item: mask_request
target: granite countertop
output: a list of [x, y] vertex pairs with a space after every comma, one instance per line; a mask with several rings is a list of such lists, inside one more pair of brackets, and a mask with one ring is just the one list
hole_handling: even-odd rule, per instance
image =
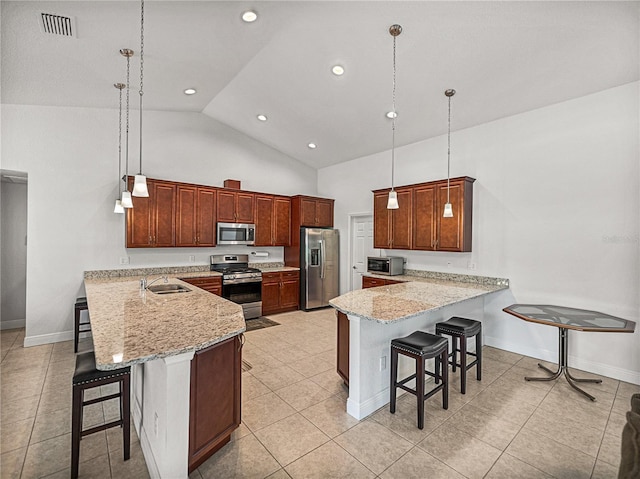
[[398, 284], [355, 290], [328, 301], [333, 307], [346, 314], [350, 314], [381, 323], [388, 323], [410, 318], [429, 311], [434, 311], [446, 306], [508, 288], [508, 280], [499, 278], [469, 277], [458, 275], [457, 280], [411, 275], [389, 276], [365, 273], [370, 276], [407, 282]]
[[[246, 327], [241, 306], [174, 278], [169, 278], [169, 283], [181, 284], [192, 291], [186, 293], [158, 294], [149, 291], [141, 292], [138, 279], [130, 277], [106, 278], [100, 277], [95, 279], [86, 278], [84, 282], [91, 320], [92, 334], [97, 367], [102, 370], [110, 370], [155, 359], [202, 349], [244, 332]], [[194, 272], [193, 276], [204, 276], [203, 272]], [[187, 276], [183, 273], [178, 273], [182, 278]], [[160, 281], [154, 284], [164, 284]]]
[[264, 273], [278, 272], [299, 271], [300, 269], [301, 268], [287, 266], [267, 267], [259, 267], [257, 264], [256, 266]]

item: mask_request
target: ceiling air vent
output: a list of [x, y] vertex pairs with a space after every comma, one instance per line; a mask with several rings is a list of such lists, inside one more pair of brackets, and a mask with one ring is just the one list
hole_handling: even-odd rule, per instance
[[76, 37], [75, 18], [73, 17], [69, 17], [46, 13], [40, 13], [40, 25], [43, 32], [48, 34], [52, 34], [69, 37]]

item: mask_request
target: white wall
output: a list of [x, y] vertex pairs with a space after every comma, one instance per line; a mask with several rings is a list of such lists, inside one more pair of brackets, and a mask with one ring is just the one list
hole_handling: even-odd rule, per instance
[[1, 300], [0, 329], [6, 329], [24, 327], [26, 308], [26, 268], [27, 248], [26, 244], [27, 230], [27, 185], [2, 182], [0, 186], [1, 198], [0, 208], [1, 212], [1, 223], [0, 227], [1, 237], [0, 249], [1, 253], [1, 286]]
[[[126, 250], [124, 244], [124, 217], [113, 213], [113, 205], [118, 193], [117, 144], [118, 110], [2, 105], [2, 168], [27, 172], [29, 176], [26, 345], [71, 338], [73, 301], [82, 291], [83, 270], [120, 268], [119, 258], [130, 255], [132, 267], [186, 264], [190, 254], [196, 254], [196, 264], [206, 264], [207, 259], [216, 249], [191, 249]], [[144, 116], [144, 173], [151, 177], [219, 186], [228, 178], [241, 180], [243, 189], [285, 194], [316, 194], [317, 171], [199, 113], [149, 112]], [[131, 132], [130, 173], [137, 173], [138, 134], [135, 120]], [[281, 249], [271, 248], [275, 256], [282, 255]]]
[[[450, 253], [385, 250], [383, 254], [406, 256], [409, 268], [504, 277], [511, 280], [511, 294], [505, 301], [557, 304], [601, 311], [640, 322], [640, 278], [639, 231], [640, 213], [639, 82], [623, 86], [452, 133], [451, 176], [474, 176], [473, 246], [471, 253]], [[372, 212], [372, 189], [390, 187], [390, 151], [318, 170], [318, 194], [336, 198], [335, 223], [342, 231], [341, 285], [345, 291], [351, 266], [346, 264], [348, 213]], [[640, 328], [633, 334], [573, 333], [570, 354], [583, 364], [595, 361], [622, 377], [640, 382]], [[446, 135], [396, 149], [396, 184], [401, 185], [446, 178]], [[521, 347], [531, 338], [530, 348], [521, 352], [540, 351], [555, 358], [557, 332], [552, 328], [518, 325], [512, 334], [502, 334], [515, 322], [524, 323], [501, 312], [495, 319], [499, 325], [493, 328], [496, 343], [513, 348]], [[476, 264], [476, 270], [467, 269], [468, 262]]]

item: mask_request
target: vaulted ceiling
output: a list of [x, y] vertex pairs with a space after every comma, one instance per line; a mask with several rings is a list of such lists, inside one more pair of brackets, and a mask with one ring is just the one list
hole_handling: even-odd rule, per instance
[[[488, 2], [374, 1], [145, 1], [144, 109], [200, 112], [313, 167], [319, 168], [391, 148], [391, 123], [384, 115], [392, 106], [392, 39], [387, 28], [396, 22], [404, 28], [397, 40], [397, 145], [408, 144], [445, 133], [447, 106], [444, 90], [455, 87], [452, 127], [454, 131], [639, 80], [640, 2]], [[136, 108], [139, 84], [140, 3], [136, 1], [2, 1], [2, 103], [15, 104], [117, 108], [117, 93], [112, 83], [124, 81], [126, 60], [118, 53], [120, 48], [132, 48], [132, 107]], [[72, 38], [44, 33], [38, 23], [41, 12], [73, 17], [77, 34]], [[252, 8], [259, 16], [255, 23], [242, 22], [241, 13]], [[341, 64], [346, 72], [341, 76], [332, 75], [331, 66]], [[198, 93], [188, 97], [183, 91], [192, 86]], [[257, 121], [257, 114], [267, 115], [268, 122]], [[314, 151], [306, 147], [310, 141], [318, 145]]]

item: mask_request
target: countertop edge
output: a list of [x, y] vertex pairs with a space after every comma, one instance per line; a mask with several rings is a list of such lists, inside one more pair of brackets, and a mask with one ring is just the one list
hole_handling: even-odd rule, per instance
[[99, 364], [96, 359], [96, 369], [103, 371], [111, 371], [134, 365], [139, 364], [158, 359], [162, 359], [168, 357], [175, 356], [193, 351], [193, 353], [211, 346], [243, 333], [246, 331], [246, 324], [245, 327], [237, 331], [231, 332], [212, 340], [200, 344], [195, 346], [185, 348], [181, 350], [172, 351], [136, 358], [136, 359], [119, 363]]

